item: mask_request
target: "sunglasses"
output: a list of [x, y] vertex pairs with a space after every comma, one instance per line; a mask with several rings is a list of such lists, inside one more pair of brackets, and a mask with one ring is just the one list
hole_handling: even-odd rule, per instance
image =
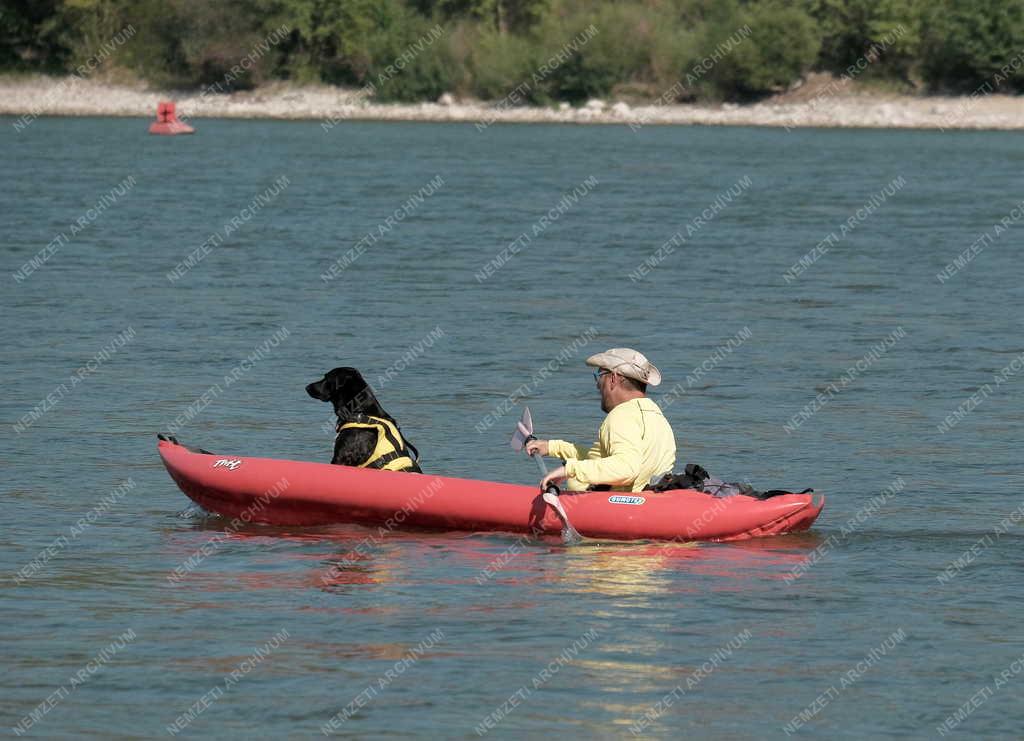
[[599, 386], [601, 377], [609, 375], [613, 372], [606, 369], [599, 369], [593, 373], [595, 381], [595, 384]]

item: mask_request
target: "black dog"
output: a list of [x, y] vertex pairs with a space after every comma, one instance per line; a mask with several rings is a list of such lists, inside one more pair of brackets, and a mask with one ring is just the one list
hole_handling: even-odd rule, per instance
[[[332, 403], [337, 419], [337, 434], [332, 462], [334, 464], [422, 473], [417, 461], [419, 454], [415, 447], [404, 439], [396, 421], [383, 408], [358, 370], [350, 367], [339, 367], [330, 371], [320, 380], [308, 385], [305, 390], [313, 398]], [[375, 456], [379, 448], [383, 450]]]

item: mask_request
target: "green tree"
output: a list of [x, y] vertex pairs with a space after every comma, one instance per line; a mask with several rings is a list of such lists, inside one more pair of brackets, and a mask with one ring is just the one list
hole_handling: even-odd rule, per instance
[[61, 4], [58, 0], [7, 0], [0, 5], [0, 67], [19, 69], [37, 69], [55, 71], [63, 67], [67, 56], [67, 50], [61, 42], [60, 37], [65, 31], [59, 12]]
[[468, 20], [481, 22], [485, 28], [501, 34], [527, 32], [543, 17], [550, 7], [549, 0], [416, 0], [411, 5], [423, 15], [428, 17], [439, 16], [448, 21], [461, 20]]
[[399, 3], [392, 0], [273, 0], [263, 4], [264, 10], [275, 28], [285, 23], [294, 31], [291, 41], [282, 47], [284, 72], [301, 81], [321, 81], [337, 84], [360, 85], [369, 71], [372, 60], [369, 45], [369, 37], [382, 28], [387, 28], [398, 10]]
[[[180, 31], [180, 44], [186, 65], [186, 81], [192, 84], [211, 85], [219, 92], [227, 92], [234, 89], [250, 89], [269, 76], [273, 59], [254, 53], [258, 43], [266, 36], [253, 3], [236, 0], [207, 0], [201, 3], [194, 3], [190, 0], [175, 0], [186, 5], [179, 5], [179, 15], [185, 22]], [[251, 53], [255, 60], [241, 68], [239, 63]]]
[[619, 89], [643, 90], [656, 96], [678, 79], [682, 68], [693, 52], [692, 35], [680, 27], [676, 10], [667, 6], [653, 6], [640, 2], [604, 3], [595, 6], [582, 4], [557, 8], [540, 26], [537, 34], [540, 59], [548, 60], [568, 51], [571, 55], [563, 61], [557, 61], [554, 70], [545, 80], [544, 95], [548, 98], [578, 102], [594, 97], [604, 97]]
[[438, 24], [431, 22], [403, 5], [394, 2], [394, 15], [368, 36], [367, 45], [370, 60], [365, 82], [374, 85], [376, 99], [403, 101], [433, 100], [453, 87], [453, 62], [444, 29]]
[[[718, 22], [713, 30], [708, 34], [705, 55], [711, 58], [718, 52], [722, 55], [708, 75], [723, 96], [730, 98], [751, 98], [782, 91], [811, 69], [816, 61], [821, 42], [816, 22], [802, 9], [771, 0], [742, 7], [729, 23]], [[730, 39], [740, 39], [730, 48], [726, 49]], [[740, 34], [749, 27], [749, 36], [743, 39]]]
[[[922, 71], [925, 79], [934, 90], [965, 93], [986, 85], [1007, 92], [1024, 91], [1024, 78], [1020, 62], [1024, 49], [1024, 4], [1017, 0], [938, 0], [925, 11], [922, 39]], [[1004, 74], [1001, 70], [1016, 59], [1017, 69]]]
[[[532, 87], [532, 75], [541, 62], [534, 41], [524, 36], [501, 34], [492, 30], [474, 31], [469, 41], [465, 62], [469, 76], [468, 90], [475, 96], [485, 100], [501, 100], [519, 88], [518, 94], [530, 100], [537, 100]], [[524, 82], [531, 82], [530, 89], [521, 88]]]
[[[867, 74], [880, 77], [893, 77], [908, 80], [919, 52], [922, 10], [925, 6], [921, 0], [806, 0], [806, 11], [818, 22], [821, 38], [821, 47], [818, 64], [819, 68], [838, 74], [843, 73], [867, 56], [874, 59]], [[884, 50], [877, 52], [884, 45]]]

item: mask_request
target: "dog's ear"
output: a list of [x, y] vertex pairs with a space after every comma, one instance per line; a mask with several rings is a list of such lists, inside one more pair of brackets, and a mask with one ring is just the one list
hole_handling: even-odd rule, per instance
[[374, 416], [387, 416], [377, 400], [371, 387], [367, 384], [347, 402], [347, 408], [354, 413], [362, 413]]
[[367, 383], [357, 395], [353, 397], [349, 404], [349, 408], [355, 411], [374, 416], [390, 418], [378, 401], [372, 389]]
[[348, 418], [360, 413], [376, 416], [387, 416], [374, 394], [372, 389], [357, 369], [350, 367], [339, 367], [328, 372], [322, 380], [308, 385], [307, 392], [314, 398], [332, 403], [336, 414], [341, 418]]
[[[337, 397], [356, 393], [365, 384], [357, 369], [346, 367], [339, 367], [327, 372], [322, 379], [306, 386], [306, 391], [311, 397], [325, 402], [332, 401]], [[349, 388], [355, 388], [356, 392], [351, 392]], [[353, 383], [353, 375], [356, 380]]]
[[348, 367], [341, 367], [333, 369], [325, 374], [324, 378], [307, 386], [307, 393], [318, 400], [331, 402], [339, 416], [348, 416], [353, 411], [347, 407], [351, 407], [351, 399], [360, 393], [366, 384], [358, 370]]
[[344, 368], [344, 375], [339, 375], [341, 383], [332, 399], [337, 413], [341, 416], [353, 416], [360, 413], [376, 416], [388, 416], [379, 403], [372, 388], [365, 380], [358, 370], [351, 368]]

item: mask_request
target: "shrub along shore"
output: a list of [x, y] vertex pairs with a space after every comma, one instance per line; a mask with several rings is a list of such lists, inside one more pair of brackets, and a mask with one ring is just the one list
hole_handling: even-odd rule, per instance
[[884, 82], [901, 92], [963, 96], [978, 90], [1007, 94], [1024, 93], [1024, 4], [1016, 0], [680, 0], [205, 0], [201, 3], [153, 0], [43, 0], [15, 4], [0, 16], [0, 71], [58, 74], [119, 70], [158, 87], [199, 89], [211, 85], [219, 92], [250, 89], [275, 79], [369, 89], [377, 102], [432, 102], [446, 92], [460, 98], [498, 101], [518, 88], [525, 103], [536, 105], [610, 98], [655, 99], [674, 88], [674, 102], [744, 102], [783, 92], [811, 71]]

